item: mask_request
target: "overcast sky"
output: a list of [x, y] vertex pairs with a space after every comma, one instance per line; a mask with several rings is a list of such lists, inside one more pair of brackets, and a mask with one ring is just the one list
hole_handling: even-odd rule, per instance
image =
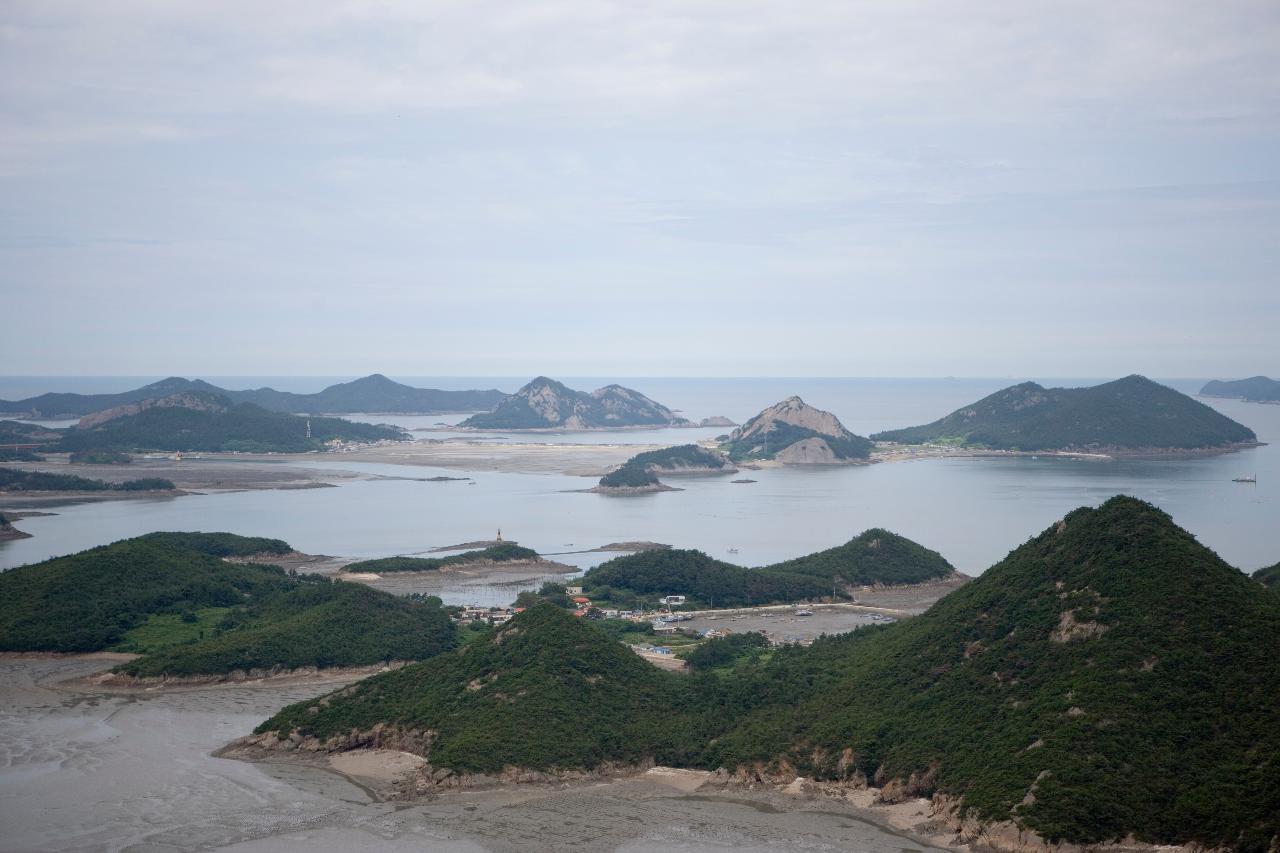
[[9, 374], [639, 375], [980, 376], [1244, 376], [1280, 368], [1280, 2], [1188, 2], [752, 2], [748, 0], [444, 2], [7, 1], [0, 5], [0, 371]]

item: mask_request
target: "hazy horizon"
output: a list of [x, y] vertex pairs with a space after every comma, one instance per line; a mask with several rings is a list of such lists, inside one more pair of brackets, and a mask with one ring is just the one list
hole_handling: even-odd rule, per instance
[[93, 3], [8, 2], [0, 12], [0, 279], [5, 315], [0, 358], [16, 374], [147, 374], [161, 352], [175, 374], [363, 374], [427, 362], [443, 375], [567, 374], [741, 376], [1147, 375], [1233, 377], [1275, 372], [1280, 305], [1280, 5], [1254, 0], [1214, 3], [812, 3], [800, 10], [763, 2], [493, 4], [483, 14], [454, 3]]

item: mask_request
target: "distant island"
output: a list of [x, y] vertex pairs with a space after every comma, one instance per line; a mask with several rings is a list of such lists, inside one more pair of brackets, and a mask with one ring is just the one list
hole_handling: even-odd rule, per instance
[[639, 392], [616, 384], [606, 386], [589, 393], [575, 390], [555, 380], [541, 376], [529, 382], [514, 394], [504, 399], [490, 412], [474, 415], [460, 423], [460, 427], [468, 429], [497, 430], [527, 430], [550, 429], [579, 430], [650, 426], [654, 427], [689, 426], [690, 422]]
[[685, 595], [689, 607], [734, 607], [826, 599], [852, 600], [857, 587], [876, 585], [908, 585], [944, 579], [957, 575], [955, 568], [938, 553], [890, 531], [872, 528], [840, 546], [760, 568], [747, 568], [716, 559], [698, 550], [676, 549], [652, 550], [615, 558], [589, 570], [582, 579], [582, 587], [595, 600], [630, 608], [666, 595]]
[[1226, 450], [1257, 444], [1255, 432], [1188, 396], [1137, 374], [1093, 387], [1047, 389], [1031, 381], [1006, 388], [930, 424], [872, 434], [874, 441], [908, 444], [939, 443], [966, 447], [1016, 451], [1066, 451], [1120, 453], [1151, 453], [1187, 451]]
[[873, 446], [872, 442], [847, 430], [833, 414], [808, 405], [799, 396], [793, 396], [764, 410], [731, 433], [722, 448], [733, 462], [745, 462], [775, 460], [784, 464], [840, 464], [867, 461]]
[[299, 416], [272, 412], [250, 403], [235, 404], [220, 394], [201, 391], [185, 391], [161, 397], [146, 398], [85, 415], [76, 426], [58, 430], [44, 430], [39, 449], [94, 455], [149, 450], [176, 452], [198, 451], [301, 452], [323, 449], [332, 442], [404, 441], [408, 436], [399, 428], [348, 421], [340, 418]]
[[343, 573], [372, 573], [421, 572], [490, 563], [525, 563], [536, 562], [542, 559], [535, 550], [523, 547], [511, 542], [503, 542], [480, 549], [444, 557], [432, 558], [398, 556], [354, 562], [343, 567]]
[[734, 473], [738, 470], [731, 466], [723, 455], [715, 451], [692, 444], [688, 444], [639, 453], [600, 479], [597, 487], [591, 491], [615, 494], [637, 494], [671, 489], [660, 481], [658, 474], [686, 475], [691, 474], [717, 474]]
[[498, 404], [506, 395], [496, 390], [447, 391], [415, 388], [395, 382], [380, 374], [373, 374], [350, 382], [335, 384], [313, 394], [299, 394], [266, 388], [251, 390], [227, 390], [200, 380], [171, 377], [131, 391], [112, 394], [49, 393], [17, 401], [0, 401], [0, 414], [49, 419], [79, 417], [107, 409], [147, 400], [192, 392], [220, 396], [234, 404], [249, 403], [271, 412], [322, 414], [370, 413], [433, 414], [486, 411]]
[[961, 842], [1008, 850], [1131, 843], [1258, 851], [1273, 849], [1280, 835], [1275, 755], [1280, 755], [1280, 599], [1216, 556], [1155, 507], [1118, 496], [1100, 507], [1075, 510], [918, 617], [758, 655], [713, 648], [707, 675], [693, 678], [660, 670], [626, 649], [599, 626], [543, 601], [462, 648], [285, 708], [218, 754], [249, 759], [319, 761], [332, 754], [377, 748], [410, 752], [422, 760], [400, 781], [396, 796], [408, 797], [473, 786], [558, 781], [640, 772], [654, 764], [706, 771], [714, 788], [795, 786], [836, 796], [865, 792], [886, 805], [925, 798], [929, 821]]
[[1266, 402], [1273, 403], [1280, 402], [1280, 381], [1264, 376], [1257, 376], [1246, 379], [1236, 380], [1214, 380], [1207, 383], [1200, 390], [1200, 395], [1214, 397], [1240, 399], [1251, 402]]
[[60, 491], [93, 492], [113, 491], [138, 492], [173, 491], [177, 488], [172, 481], [162, 478], [142, 478], [118, 482], [109, 482], [72, 475], [6, 468], [0, 468], [0, 492], [51, 492]]
[[284, 541], [221, 533], [154, 533], [0, 573], [0, 651], [88, 652], [105, 650], [140, 653], [140, 657], [116, 667], [116, 673], [129, 678], [209, 677], [241, 672], [360, 666], [425, 658], [454, 647], [455, 628], [438, 602], [410, 601], [358, 584], [335, 582], [321, 576], [288, 574], [277, 566], [244, 559], [286, 557], [293, 551]]

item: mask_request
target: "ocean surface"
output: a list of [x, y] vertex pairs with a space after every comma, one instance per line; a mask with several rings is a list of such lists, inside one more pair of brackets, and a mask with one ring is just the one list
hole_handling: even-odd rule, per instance
[[[350, 462], [335, 454], [302, 464], [401, 476], [470, 475], [476, 483], [357, 480], [332, 489], [237, 492], [167, 499], [145, 499], [62, 507], [56, 516], [23, 519], [20, 526], [35, 538], [0, 544], [0, 568], [8, 568], [155, 530], [220, 530], [284, 538], [301, 551], [354, 558], [407, 554], [502, 533], [546, 554], [579, 550], [621, 540], [651, 540], [704, 550], [720, 558], [755, 566], [837, 545], [869, 527], [889, 528], [940, 552], [962, 571], [976, 575], [1075, 507], [1097, 504], [1118, 493], [1151, 500], [1230, 563], [1248, 571], [1280, 561], [1280, 406], [1204, 398], [1204, 402], [1253, 429], [1268, 446], [1206, 458], [1170, 460], [1085, 460], [1060, 458], [936, 459], [840, 468], [789, 468], [746, 472], [754, 484], [732, 484], [729, 477], [671, 479], [684, 490], [625, 499], [577, 492], [594, 484], [587, 479], [556, 474], [508, 473]], [[792, 393], [836, 414], [852, 430], [860, 434], [932, 421], [1018, 379], [680, 379], [620, 380], [693, 419], [722, 414], [738, 422]], [[490, 436], [485, 440], [551, 443], [679, 444], [723, 432], [718, 428]], [[105, 391], [135, 387], [151, 377], [40, 380], [0, 378], [0, 398], [49, 390]], [[313, 391], [341, 378], [203, 377], [228, 387], [272, 387]], [[523, 380], [511, 378], [394, 377], [421, 387], [517, 387]], [[413, 429], [456, 423], [460, 416], [402, 417], [370, 415], [352, 418], [391, 422]], [[612, 556], [596, 553], [557, 558], [584, 568]], [[611, 379], [568, 377], [570, 387], [595, 388]], [[1194, 394], [1201, 379], [1165, 379], [1172, 387]], [[1102, 380], [1046, 378], [1041, 384], [1089, 385]], [[493, 589], [490, 604], [515, 596], [511, 589]], [[1257, 475], [1257, 485], [1232, 483], [1240, 475]], [[425, 438], [449, 437], [446, 431], [414, 433]]]

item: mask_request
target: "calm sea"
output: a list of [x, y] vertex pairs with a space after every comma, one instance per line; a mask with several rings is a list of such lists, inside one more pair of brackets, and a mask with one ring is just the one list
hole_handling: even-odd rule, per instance
[[[1048, 458], [931, 460], [836, 469], [780, 469], [749, 473], [755, 484], [735, 485], [726, 478], [681, 480], [682, 491], [625, 499], [570, 492], [592, 484], [580, 478], [559, 475], [471, 472], [477, 484], [361, 480], [333, 489], [236, 493], [83, 505], [58, 509], [58, 516], [24, 519], [20, 525], [35, 538], [0, 544], [0, 568], [8, 568], [154, 530], [221, 530], [283, 538], [302, 551], [356, 557], [402, 554], [490, 536], [499, 526], [508, 537], [547, 553], [642, 538], [705, 550], [718, 557], [754, 566], [840, 544], [868, 527], [886, 527], [939, 551], [963, 571], [976, 575], [1068, 511], [1124, 492], [1153, 502], [1235, 566], [1249, 570], [1280, 561], [1280, 407], [1206, 398], [1207, 403], [1256, 431], [1266, 447], [1209, 458], [1167, 461], [1084, 461]], [[738, 422], [792, 393], [837, 414], [849, 429], [862, 434], [930, 421], [1022, 378], [958, 379], [716, 379], [631, 378], [620, 381], [695, 419], [722, 414]], [[129, 389], [157, 377], [33, 378], [0, 378], [0, 397], [12, 399], [49, 390], [95, 392]], [[642, 433], [538, 435], [535, 442], [682, 443], [720, 430], [666, 430]], [[349, 377], [202, 377], [227, 388], [272, 386], [306, 393]], [[392, 377], [422, 387], [516, 389], [524, 378]], [[324, 458], [317, 466], [417, 476], [459, 472], [344, 462], [341, 457]], [[458, 418], [369, 418], [422, 428]], [[1194, 394], [1203, 379], [1164, 379], [1172, 387]], [[567, 377], [570, 387], [594, 388], [612, 379]], [[1046, 385], [1088, 385], [1101, 380], [1036, 378]], [[564, 558], [584, 567], [609, 556], [594, 553]], [[494, 602], [515, 596], [509, 588], [489, 591]], [[1256, 474], [1256, 486], [1231, 482], [1242, 474]]]

